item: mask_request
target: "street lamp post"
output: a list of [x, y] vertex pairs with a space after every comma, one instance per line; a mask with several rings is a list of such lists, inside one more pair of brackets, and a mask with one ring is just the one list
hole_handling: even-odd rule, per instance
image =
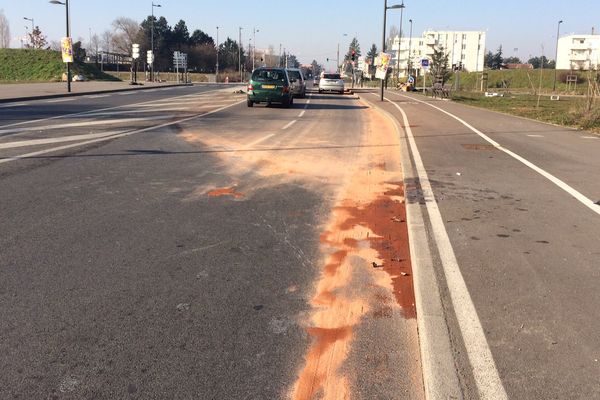
[[[23, 19], [31, 22], [31, 31], [32, 35], [33, 35], [34, 29], [34, 19], [32, 18], [24, 17]], [[31, 38], [32, 46], [33, 44], [33, 36]], [[26, 28], [27, 30], [27, 27]]]
[[412, 74], [411, 73], [412, 62], [411, 55], [412, 34], [413, 24], [413, 20], [409, 18], [410, 26], [409, 42], [408, 57], [407, 65], [408, 71], [408, 75]]
[[253, 39], [252, 58], [252, 70], [256, 69], [255, 68], [256, 44], [256, 32], [260, 32], [261, 31], [253, 27]]
[[219, 65], [219, 26], [216, 27], [217, 31], [217, 34], [216, 39], [217, 37], [216, 44], [216, 75], [215, 79], [218, 84]]
[[242, 68], [241, 57], [241, 48], [242, 44], [241, 37], [241, 32], [243, 28], [241, 27], [239, 27], [239, 32], [238, 51], [238, 64], [240, 76], [240, 82], [244, 81], [243, 80]]
[[[69, 5], [69, 0], [65, 0], [65, 2], [62, 2], [58, 0], [51, 0], [50, 3], [52, 4], [56, 4], [65, 6], [66, 14], [66, 37], [69, 38], [70, 36], [70, 28]], [[71, 90], [71, 71], [70, 64], [71, 63], [67, 62], [67, 90], [70, 94]]]
[[[340, 58], [340, 43], [338, 40], [337, 51], [337, 60], [336, 58], [337, 63], [336, 70], [337, 72], [341, 73]], [[341, 37], [346, 37], [349, 35], [345, 33], [341, 35], [343, 36]]]
[[398, 53], [397, 54], [397, 69], [396, 73], [399, 81], [400, 75], [399, 77], [400, 69], [400, 59], [402, 39], [403, 18], [403, 12], [405, 7], [404, 2], [404, 0], [402, 0], [402, 4], [398, 5], [401, 10], [400, 26], [399, 33]]
[[[560, 31], [560, 26], [563, 22], [563, 20], [559, 20], [561, 21], [558, 21], [557, 31], [556, 46], [555, 65], [554, 73], [553, 92], [557, 91], [556, 90], [557, 70], [558, 47], [558, 46]], [[542, 62], [543, 64], [543, 60], [542, 58]]]
[[[403, 5], [396, 5], [388, 7], [387, 4], [387, 0], [384, 0], [383, 26], [382, 43], [382, 52], [385, 53], [386, 47], [386, 36], [387, 10], [390, 9], [394, 9], [403, 8]], [[380, 100], [384, 102], [384, 91], [385, 77], [381, 82]], [[387, 77], [387, 70], [386, 72], [386, 79]]]
[[151, 23], [151, 56], [152, 54], [150, 69], [151, 70], [150, 75], [150, 79], [153, 83], [154, 79], [154, 27], [154, 8], [159, 8], [163, 7], [159, 4], [155, 4], [152, 2]]

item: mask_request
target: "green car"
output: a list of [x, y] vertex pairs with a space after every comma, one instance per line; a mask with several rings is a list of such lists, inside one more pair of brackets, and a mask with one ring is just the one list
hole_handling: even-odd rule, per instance
[[290, 79], [286, 70], [282, 68], [257, 68], [253, 73], [247, 88], [247, 106], [252, 108], [255, 103], [267, 103], [268, 106], [272, 103], [280, 103], [285, 107], [290, 107], [293, 103], [293, 95], [290, 83]]

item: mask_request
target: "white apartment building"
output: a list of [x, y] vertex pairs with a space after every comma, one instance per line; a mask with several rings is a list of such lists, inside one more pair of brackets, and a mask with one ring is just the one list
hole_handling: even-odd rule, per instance
[[486, 34], [484, 31], [425, 31], [421, 37], [415, 38], [402, 38], [399, 46], [399, 38], [396, 37], [392, 46], [393, 62], [394, 69], [398, 64], [398, 54], [400, 62], [400, 76], [405, 76], [408, 69], [408, 63], [409, 57], [414, 68], [420, 65], [420, 60], [425, 58], [431, 59], [435, 49], [443, 49], [449, 56], [448, 61], [450, 67], [462, 64], [464, 70], [469, 71], [483, 71], [484, 67], [485, 46]]
[[570, 35], [559, 38], [558, 42], [557, 63], [557, 69], [566, 70], [597, 70], [600, 66], [600, 35]]

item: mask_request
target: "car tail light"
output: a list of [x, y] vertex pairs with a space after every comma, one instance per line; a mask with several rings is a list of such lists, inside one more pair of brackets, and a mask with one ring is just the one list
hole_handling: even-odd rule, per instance
[[253, 85], [249, 84], [247, 88], [248, 91], [252, 91], [254, 90]]
[[283, 88], [282, 92], [285, 93], [289, 93], [290, 89], [290, 87], [288, 86], [283, 86]]

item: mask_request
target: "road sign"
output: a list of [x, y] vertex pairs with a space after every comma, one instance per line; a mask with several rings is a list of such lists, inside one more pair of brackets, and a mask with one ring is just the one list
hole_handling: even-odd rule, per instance
[[429, 68], [430, 63], [429, 59], [422, 59], [421, 62], [421, 66], [424, 68]]
[[147, 53], [147, 62], [148, 64], [152, 64], [154, 60], [154, 56], [152, 51], [150, 50], [148, 50]]
[[132, 44], [132, 59], [136, 60], [139, 59], [140, 55], [140, 51], [139, 44], [134, 44], [136, 43]]
[[180, 68], [187, 69], [187, 53], [183, 53], [178, 51], [175, 51], [173, 55], [173, 61], [175, 68]]
[[376, 78], [379, 79], [386, 79], [390, 62], [392, 57], [392, 55], [388, 53], [380, 53], [378, 57], [376, 59], [376, 64], [377, 68], [376, 73]]

